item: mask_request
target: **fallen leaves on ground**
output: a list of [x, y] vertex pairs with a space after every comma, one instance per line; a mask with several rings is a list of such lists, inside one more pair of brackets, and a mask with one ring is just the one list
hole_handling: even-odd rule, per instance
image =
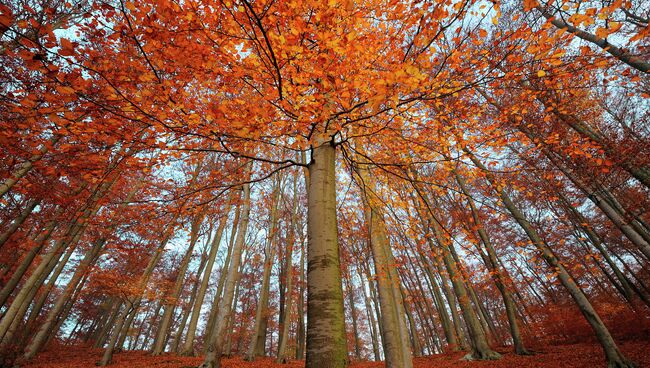
[[[495, 361], [467, 361], [462, 359], [465, 353], [460, 352], [415, 358], [414, 368], [500, 368], [511, 367], [544, 368], [560, 367], [567, 368], [588, 368], [605, 367], [604, 355], [600, 346], [596, 344], [583, 343], [569, 345], [547, 346], [535, 349], [535, 354], [531, 356], [518, 356], [504, 349], [498, 349], [503, 355], [502, 359]], [[23, 366], [25, 368], [71, 368], [94, 367], [104, 350], [80, 347], [57, 346], [43, 353], [30, 363]], [[115, 354], [112, 368], [187, 368], [199, 366], [203, 362], [203, 357], [182, 357], [170, 354], [152, 356], [142, 351], [132, 351]], [[249, 363], [238, 357], [223, 359], [223, 368], [297, 368], [304, 367], [304, 361], [292, 361], [287, 364], [276, 364], [273, 358], [263, 358]], [[650, 367], [650, 340], [646, 341], [629, 341], [620, 344], [621, 350], [641, 367]], [[353, 362], [350, 368], [383, 368], [383, 362]]]

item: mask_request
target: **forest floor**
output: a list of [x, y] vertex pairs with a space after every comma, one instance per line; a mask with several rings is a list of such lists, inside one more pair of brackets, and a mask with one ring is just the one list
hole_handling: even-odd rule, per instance
[[[536, 354], [529, 356], [518, 356], [505, 349], [497, 349], [503, 354], [503, 358], [497, 361], [464, 361], [462, 352], [415, 358], [414, 368], [485, 368], [489, 367], [500, 368], [511, 367], [544, 368], [558, 367], [569, 368], [592, 368], [605, 367], [602, 349], [596, 344], [582, 343], [569, 345], [553, 345], [535, 349]], [[22, 365], [23, 368], [70, 368], [93, 367], [100, 358], [103, 350], [81, 347], [57, 346], [41, 354], [29, 364]], [[154, 357], [140, 351], [116, 353], [111, 368], [185, 368], [196, 367], [202, 363], [202, 357], [181, 357], [169, 354]], [[254, 362], [246, 362], [238, 357], [223, 360], [222, 368], [251, 368], [255, 367], [278, 368], [304, 368], [304, 361], [293, 361], [288, 364], [276, 364], [272, 358], [259, 359]], [[636, 362], [638, 367], [650, 367], [650, 340], [643, 341], [628, 341], [620, 344], [621, 351]], [[350, 368], [383, 368], [383, 362], [354, 362]]]

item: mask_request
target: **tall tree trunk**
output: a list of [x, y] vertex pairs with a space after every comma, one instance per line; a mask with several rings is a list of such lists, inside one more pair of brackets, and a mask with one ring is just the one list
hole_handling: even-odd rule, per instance
[[496, 330], [489, 318], [488, 314], [484, 307], [477, 297], [473, 286], [469, 277], [466, 272], [464, 264], [458, 256], [456, 251], [453, 245], [448, 247], [448, 248], [454, 262], [457, 266], [459, 274], [464, 283], [474, 309], [475, 314], [478, 318], [484, 332], [490, 342], [490, 337], [495, 338]]
[[[410, 342], [415, 356], [422, 356], [422, 347], [421, 347], [417, 329], [411, 308], [404, 306], [404, 311], [409, 324], [410, 332], [408, 336]], [[400, 287], [400, 296], [403, 300], [407, 300], [406, 296], [404, 292], [404, 288]]]
[[402, 296], [400, 292], [401, 284], [395, 268], [395, 263], [392, 252], [389, 247], [387, 232], [382, 213], [379, 208], [380, 200], [375, 197], [376, 186], [364, 168], [359, 171], [364, 186], [366, 213], [366, 220], [369, 226], [370, 245], [373, 257], [378, 288], [379, 300], [381, 308], [382, 332], [382, 340], [387, 367], [412, 367], [412, 357], [409, 344], [409, 337], [406, 325]]
[[377, 329], [375, 317], [374, 313], [372, 309], [370, 299], [367, 292], [365, 287], [366, 283], [364, 279], [363, 275], [360, 269], [357, 269], [359, 277], [361, 281], [361, 288], [363, 296], [366, 309], [366, 313], [368, 320], [371, 338], [373, 352], [375, 361], [380, 361], [381, 359], [379, 348], [379, 343], [377, 333]]
[[97, 260], [107, 239], [106, 237], [95, 242], [90, 250], [86, 253], [62, 294], [57, 299], [55, 304], [49, 312], [47, 317], [41, 326], [31, 342], [27, 347], [24, 357], [27, 359], [33, 358], [43, 347], [46, 342], [47, 336], [51, 333], [56, 333], [50, 330], [53, 328], [57, 318], [65, 318], [59, 315], [68, 300], [87, 271]]
[[110, 364], [112, 357], [113, 349], [112, 347], [116, 346], [117, 340], [123, 327], [125, 322], [128, 315], [133, 309], [134, 305], [128, 302], [123, 305], [121, 312], [119, 307], [115, 311], [120, 313], [119, 314], [115, 321], [110, 323], [110, 325], [114, 325], [113, 329], [108, 340], [107, 344], [109, 348], [105, 349], [104, 353], [98, 365], [103, 366]]
[[484, 331], [478, 318], [471, 305], [469, 296], [465, 285], [460, 274], [456, 264], [447, 247], [453, 246], [448, 244], [444, 245], [444, 239], [441, 247], [442, 257], [445, 264], [461, 309], [469, 334], [472, 351], [468, 359], [487, 360], [499, 359], [500, 355], [491, 349]]
[[[231, 311], [227, 318], [226, 327], [224, 332], [225, 334], [225, 345], [222, 356], [227, 358], [231, 357], [232, 347], [233, 329], [233, 325], [237, 322], [235, 318], [236, 316], [238, 303], [239, 301], [241, 286], [241, 280], [238, 280], [237, 285], [235, 289], [234, 296], [232, 304]], [[243, 268], [244, 267], [240, 266], [240, 273]]]
[[260, 294], [257, 305], [254, 326], [249, 348], [245, 358], [248, 361], [254, 361], [256, 357], [265, 355], [265, 348], [268, 317], [268, 304], [269, 300], [271, 271], [275, 255], [275, 236], [278, 220], [278, 207], [281, 196], [281, 178], [276, 175], [271, 198], [271, 205], [269, 223], [269, 232], [266, 240], [265, 257]]
[[287, 352], [287, 348], [289, 340], [289, 331], [291, 323], [291, 317], [293, 286], [293, 251], [296, 240], [296, 233], [299, 231], [297, 218], [298, 196], [297, 183], [298, 173], [296, 170], [293, 176], [292, 189], [293, 191], [292, 196], [290, 220], [289, 226], [287, 230], [287, 248], [285, 256], [286, 258], [286, 281], [285, 304], [283, 312], [284, 314], [282, 319], [283, 323], [279, 332], [277, 363], [288, 363], [289, 359]]
[[[131, 334], [133, 323], [138, 314], [138, 309], [141, 305], [133, 303], [135, 304], [130, 310], [121, 329], [117, 340], [115, 344], [115, 349], [119, 351], [119, 350], [124, 349], [126, 340]], [[131, 341], [138, 337], [136, 336], [131, 336]], [[133, 345], [130, 343], [126, 350], [131, 350], [129, 347]]]
[[339, 253], [336, 205], [336, 179], [335, 166], [336, 148], [330, 140], [325, 138], [316, 140], [309, 166], [308, 204], [308, 232], [307, 273], [308, 292], [306, 362], [306, 368], [340, 368], [347, 366], [347, 358], [345, 328]]
[[346, 281], [346, 289], [348, 298], [348, 302], [350, 309], [350, 313], [352, 321], [353, 334], [354, 346], [355, 350], [354, 351], [356, 360], [359, 360], [361, 356], [361, 349], [358, 329], [357, 316], [357, 311], [355, 306], [354, 297], [354, 290], [352, 286], [352, 283], [348, 276], [343, 279]]
[[158, 319], [158, 317], [160, 313], [160, 309], [161, 309], [163, 305], [162, 301], [158, 303], [157, 302], [157, 306], [154, 312], [151, 317], [146, 333], [144, 335], [143, 341], [140, 350], [145, 350], [145, 349], [149, 344], [150, 336], [151, 336], [154, 324]]
[[[423, 348], [420, 344], [419, 339], [416, 335], [417, 333], [417, 327], [414, 322], [413, 311], [419, 316], [421, 323], [425, 325], [422, 329], [425, 336], [425, 341], [429, 341], [430, 346], [439, 345], [436, 328], [430, 322], [434, 313], [431, 304], [426, 302], [427, 298], [423, 285], [421, 281], [421, 277], [411, 277], [411, 275], [416, 275], [414, 268], [413, 271], [405, 275], [402, 279], [407, 280], [415, 287], [407, 286], [406, 281], [401, 291], [404, 300], [406, 300], [404, 289], [408, 289], [411, 295], [419, 293], [422, 297], [411, 298], [412, 302], [407, 304], [413, 304], [414, 308], [408, 308], [405, 303], [405, 309], [408, 318], [411, 331], [411, 338], [414, 352], [416, 356], [423, 355]], [[412, 267], [416, 264], [409, 256], [409, 263]], [[433, 304], [436, 304], [435, 299]], [[413, 278], [417, 284], [414, 283]]]
[[[229, 243], [225, 260], [221, 270], [217, 287], [209, 315], [206, 327], [205, 337], [204, 341], [208, 342], [211, 341], [215, 328], [216, 319], [219, 309], [219, 304], [227, 276], [237, 231], [238, 225], [240, 221], [241, 205], [237, 204], [231, 230]], [[204, 353], [207, 353], [208, 344], [205, 344], [204, 349]]]
[[500, 268], [498, 258], [495, 249], [489, 236], [484, 227], [478, 211], [474, 202], [473, 198], [466, 185], [465, 179], [456, 171], [453, 172], [461, 190], [466, 197], [474, 225], [481, 241], [485, 248], [487, 255], [479, 250], [485, 265], [490, 272], [490, 275], [500, 293], [504, 303], [509, 324], [511, 336], [513, 340], [514, 349], [516, 354], [521, 355], [528, 355], [529, 353], [523, 343], [517, 319], [516, 306], [511, 294], [506, 284], [509, 277], [506, 270]]
[[475, 165], [485, 172], [487, 178], [495, 188], [505, 206], [539, 251], [546, 262], [555, 270], [560, 281], [565, 287], [576, 303], [583, 315], [594, 331], [600, 343], [604, 350], [609, 367], [634, 367], [634, 364], [629, 361], [620, 351], [608, 330], [582, 290], [555, 255], [524, 216], [524, 214], [517, 208], [508, 195], [503, 187], [499, 186], [498, 183], [494, 177], [476, 156], [465, 148], [464, 151]]
[[[204, 268], [207, 262], [206, 249], [202, 254], [200, 263], [196, 275], [196, 279], [192, 288], [189, 301], [186, 306], [182, 307], [182, 317], [178, 328], [171, 346], [171, 352], [178, 353], [184, 330], [188, 320], [192, 308], [195, 303], [198, 290], [199, 286], [199, 281]], [[200, 308], [200, 304], [198, 307]]]
[[229, 213], [232, 205], [231, 203], [234, 198], [234, 192], [233, 192], [226, 206], [213, 239], [208, 257], [208, 262], [201, 283], [192, 312], [185, 342], [180, 355], [190, 356], [194, 356], [194, 340], [202, 306], [209, 283], [210, 278], [224, 231], [227, 223]]
[[93, 344], [93, 348], [101, 348], [105, 343], [115, 324], [115, 322], [119, 317], [119, 313], [124, 304], [122, 300], [114, 300], [111, 305], [111, 308], [105, 311], [107, 318], [103, 319], [99, 324], [99, 327], [95, 336]]
[[427, 276], [428, 283], [432, 293], [440, 321], [447, 344], [453, 351], [457, 351], [461, 349], [457, 342], [457, 338], [451, 322], [449, 314], [447, 310], [439, 287], [433, 275], [430, 263], [421, 255], [420, 255], [422, 266]]
[[[460, 316], [458, 313], [458, 305], [456, 296], [450, 287], [446, 272], [441, 264], [439, 257], [432, 251], [433, 256], [431, 258], [438, 272], [437, 273], [440, 279], [440, 283], [444, 295], [447, 300], [447, 303], [450, 309], [450, 312], [455, 333], [457, 337], [458, 346], [460, 350], [468, 350], [466, 334], [465, 333]], [[431, 250], [435, 249], [436, 247], [431, 238], [428, 238], [429, 246]]]
[[168, 336], [172, 319], [182, 288], [185, 279], [185, 275], [190, 262], [194, 247], [198, 239], [199, 230], [205, 215], [205, 209], [196, 214], [192, 222], [190, 236], [190, 243], [180, 264], [170, 296], [171, 302], [166, 303], [164, 313], [159, 325], [151, 355], [159, 355], [164, 351]]
[[41, 201], [40, 199], [32, 199], [27, 201], [25, 207], [6, 230], [0, 234], [0, 250], [7, 240], [16, 232], [31, 213], [34, 209]]
[[66, 234], [53, 245], [46, 253], [42, 255], [39, 263], [31, 274], [24, 283], [5, 312], [0, 322], [0, 337], [3, 341], [12, 339], [5, 336], [10, 325], [16, 319], [20, 319], [24, 316], [18, 314], [22, 304], [32, 300], [26, 299], [32, 288], [38, 289], [42, 284], [55, 266], [57, 261], [65, 249], [73, 250], [80, 237], [85, 229], [85, 221], [97, 212], [99, 208], [98, 206], [91, 210], [84, 211], [80, 217], [69, 226]]
[[[203, 368], [219, 368], [221, 365], [221, 356], [225, 347], [228, 319], [231, 314], [235, 288], [237, 282], [239, 278], [239, 267], [247, 229], [249, 220], [250, 206], [250, 189], [249, 184], [243, 184], [243, 200], [241, 212], [241, 218], [238, 225], [237, 236], [233, 246], [231, 259], [224, 285], [224, 295], [219, 305], [219, 309], [216, 317], [214, 330], [207, 345], [205, 361], [201, 366]], [[218, 294], [215, 298], [219, 298]]]
[[304, 298], [305, 288], [305, 246], [304, 241], [301, 241], [300, 271], [299, 280], [299, 284], [297, 308], [297, 318], [298, 320], [296, 336], [296, 359], [303, 359], [305, 354], [306, 333], [305, 328]]
[[52, 220], [40, 235], [35, 239], [35, 243], [23, 258], [19, 266], [15, 269], [14, 269], [10, 278], [0, 291], [0, 306], [4, 306], [12, 292], [13, 292], [20, 281], [27, 271], [38, 254], [43, 248], [45, 244], [52, 234], [57, 225], [57, 221]]
[[70, 247], [63, 256], [61, 260], [59, 260], [50, 276], [48, 281], [39, 289], [37, 286], [38, 291], [33, 301], [30, 314], [25, 324], [26, 330], [31, 331], [41, 313], [50, 293], [54, 288], [58, 279], [66, 266], [70, 258], [74, 252], [75, 248]]
[[[88, 220], [96, 215], [102, 205], [100, 201], [110, 190], [120, 177], [119, 172], [116, 171], [110, 180], [106, 180], [97, 186], [84, 207], [79, 210], [79, 215], [67, 229], [65, 235], [55, 243], [45, 255], [41, 257], [41, 261], [16, 295], [12, 303], [6, 311], [0, 323], [0, 337], [4, 343], [12, 340], [11, 336], [7, 336], [7, 332], [14, 320], [23, 318], [22, 314], [17, 315], [23, 303], [28, 302], [26, 298], [34, 287], [38, 289], [54, 266], [52, 262], [59, 258], [62, 252], [67, 248], [74, 248], [86, 229]], [[62, 297], [67, 294], [63, 299], [70, 295], [76, 286], [69, 284], [62, 295]], [[43, 331], [39, 338], [38, 344], [43, 344], [45, 335], [50, 332], [40, 329]], [[57, 313], [65, 306], [65, 299], [54, 306], [58, 308]], [[56, 316], [51, 316], [50, 322], [47, 328], [51, 328]], [[87, 255], [88, 256], [95, 251], [100, 252], [94, 245]], [[94, 244], [102, 246], [106, 239], [101, 239]], [[82, 276], [80, 273], [74, 283], [79, 282]], [[86, 266], [82, 262], [81, 267]], [[95, 261], [91, 258], [90, 263]], [[77, 270], [82, 272], [86, 270]]]
[[450, 279], [459, 304], [468, 330], [471, 349], [471, 353], [466, 356], [467, 359], [488, 360], [500, 359], [500, 354], [492, 350], [490, 346], [482, 326], [471, 304], [469, 295], [466, 288], [463, 278], [453, 257], [450, 249], [453, 245], [443, 228], [434, 211], [437, 209], [427, 195], [420, 190], [419, 186], [414, 184], [414, 187], [420, 196], [425, 206], [425, 212], [427, 215], [428, 224], [427, 225], [439, 246], [439, 249], [431, 248], [432, 252], [439, 255], [443, 261]]
[[23, 163], [19, 165], [18, 169], [12, 174], [12, 176], [4, 180], [4, 182], [0, 184], [0, 199], [23, 177], [32, 169], [34, 164], [38, 161], [49, 151], [50, 147], [52, 147], [61, 139], [62, 135], [55, 134], [48, 143], [43, 145], [39, 148], [37, 153], [31, 156], [28, 160]]

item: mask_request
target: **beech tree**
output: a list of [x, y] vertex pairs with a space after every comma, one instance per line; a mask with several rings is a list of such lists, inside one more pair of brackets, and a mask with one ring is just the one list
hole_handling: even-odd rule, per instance
[[41, 351], [68, 345], [104, 348], [96, 363], [105, 367], [123, 350], [147, 350], [150, 359], [168, 352], [188, 356], [204, 354], [202, 367], [220, 367], [222, 358], [239, 354], [249, 361], [273, 355], [277, 365], [304, 358], [306, 367], [344, 367], [362, 360], [384, 360], [387, 367], [413, 367], [413, 357], [462, 351], [466, 360], [497, 360], [506, 349], [525, 357], [543, 343], [566, 343], [592, 336], [601, 345], [608, 367], [634, 367], [617, 339], [646, 331], [650, 294], [650, 132], [648, 128], [649, 9], [644, 2], [439, 1], [192, 1], [146, 0], [86, 1], [18, 0], [0, 4], [0, 352], [2, 367], [37, 360]]

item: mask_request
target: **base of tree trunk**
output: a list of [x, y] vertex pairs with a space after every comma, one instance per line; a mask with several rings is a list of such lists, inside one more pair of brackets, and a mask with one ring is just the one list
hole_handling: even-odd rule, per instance
[[478, 352], [470, 353], [466, 354], [463, 358], [463, 360], [471, 361], [478, 360], [496, 360], [501, 359], [502, 355], [495, 351], [489, 350], [490, 351], [482, 352]]
[[528, 350], [527, 349], [522, 347], [523, 348], [516, 348], [515, 350], [515, 354], [525, 356], [535, 355], [535, 352]]
[[205, 362], [195, 368], [220, 368], [221, 366], [220, 361], [218, 360], [214, 362], [208, 362], [210, 363]]
[[637, 364], [633, 362], [628, 360], [622, 359], [620, 360], [612, 361], [608, 361], [607, 366], [609, 368], [637, 368]]
[[461, 347], [463, 346], [457, 345], [453, 345], [455, 346], [449, 346], [448, 349], [453, 352], [464, 351], [468, 349]]

